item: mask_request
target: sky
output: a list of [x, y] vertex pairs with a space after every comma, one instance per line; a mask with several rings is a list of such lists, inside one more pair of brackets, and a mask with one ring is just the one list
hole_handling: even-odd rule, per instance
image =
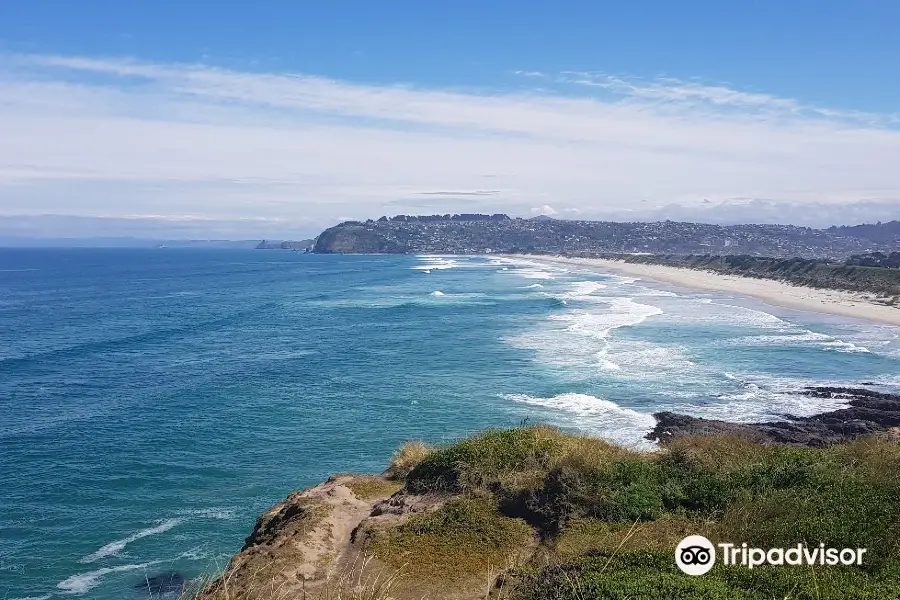
[[55, 236], [134, 235], [212, 237], [305, 237], [339, 221], [404, 213], [505, 212], [513, 216], [628, 220], [671, 219], [713, 222], [782, 222], [821, 227], [895, 218], [900, 212], [900, 86], [900, 3], [891, 1], [623, 2], [296, 2], [3, 0], [0, 4], [0, 233]]

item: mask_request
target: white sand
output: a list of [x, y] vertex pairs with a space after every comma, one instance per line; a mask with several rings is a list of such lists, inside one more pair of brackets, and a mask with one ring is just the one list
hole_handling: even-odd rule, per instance
[[724, 275], [693, 269], [644, 264], [636, 264], [604, 259], [553, 258], [549, 261], [594, 267], [606, 271], [649, 279], [689, 288], [727, 292], [753, 297], [774, 305], [804, 311], [824, 313], [880, 322], [900, 326], [900, 309], [877, 303], [872, 294], [827, 290], [796, 286], [773, 280]]

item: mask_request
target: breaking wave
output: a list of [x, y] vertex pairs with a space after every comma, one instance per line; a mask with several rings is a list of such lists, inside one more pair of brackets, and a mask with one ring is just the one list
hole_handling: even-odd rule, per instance
[[108, 543], [93, 553], [80, 559], [80, 563], [91, 563], [106, 557], [115, 555], [122, 551], [128, 544], [143, 538], [165, 532], [182, 523], [183, 519], [179, 518], [163, 520], [153, 527], [141, 530], [125, 538]]
[[641, 323], [652, 316], [663, 314], [663, 310], [656, 307], [635, 302], [632, 298], [624, 297], [608, 297], [601, 300], [609, 306], [604, 312], [579, 310], [550, 316], [550, 320], [568, 323], [567, 330], [577, 334], [595, 338], [606, 338], [612, 330], [622, 327], [633, 326]]
[[451, 269], [459, 266], [458, 260], [451, 258], [439, 256], [422, 255], [424, 256], [416, 256], [423, 264], [413, 266], [411, 269], [416, 270], [425, 271]]
[[588, 430], [606, 439], [631, 447], [649, 447], [653, 445], [642, 437], [656, 424], [653, 415], [622, 407], [611, 401], [580, 393], [567, 393], [545, 398], [521, 394], [508, 394], [503, 397], [515, 402], [566, 413], [570, 419], [575, 420], [578, 428]]
[[103, 568], [88, 572], [72, 576], [58, 583], [56, 587], [64, 593], [73, 594], [83, 594], [100, 584], [102, 578], [109, 574], [139, 570], [148, 568], [160, 563], [160, 561], [146, 562], [148, 563], [122, 565], [114, 567]]

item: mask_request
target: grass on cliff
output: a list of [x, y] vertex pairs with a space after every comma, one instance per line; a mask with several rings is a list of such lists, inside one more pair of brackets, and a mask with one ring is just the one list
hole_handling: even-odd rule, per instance
[[370, 500], [375, 498], [388, 497], [400, 489], [402, 484], [396, 481], [390, 480], [386, 480], [382, 477], [377, 476], [355, 475], [353, 479], [345, 484], [354, 494], [358, 498], [362, 500]]
[[378, 558], [392, 567], [403, 570], [405, 577], [418, 581], [434, 580], [451, 583], [477, 577], [490, 572], [496, 573], [516, 563], [521, 553], [535, 544], [534, 531], [523, 520], [501, 515], [491, 498], [462, 496], [453, 499], [436, 511], [412, 516], [409, 520], [395, 528], [373, 533], [367, 548]]
[[[763, 445], [743, 438], [722, 436], [676, 439], [663, 452], [641, 453], [619, 448], [599, 440], [566, 434], [549, 427], [539, 426], [487, 432], [451, 446], [431, 449], [410, 469], [403, 485], [411, 493], [453, 494], [463, 502], [478, 502], [478, 514], [495, 520], [503, 516], [529, 524], [542, 540], [540, 560], [509, 575], [521, 599], [658, 598], [897, 598], [900, 587], [900, 444], [882, 439], [865, 439], [824, 449]], [[676, 543], [689, 533], [701, 533], [715, 542], [736, 542], [764, 548], [825, 544], [830, 547], [868, 548], [863, 567], [775, 567], [748, 569], [718, 566], [706, 577], [688, 577], [675, 568], [673, 554]], [[383, 548], [402, 549], [425, 530], [434, 534], [433, 545], [418, 545], [418, 551], [439, 571], [444, 557], [457, 553], [490, 554], [492, 536], [465, 535], [472, 522], [464, 518], [432, 517], [439, 520], [413, 526]]]

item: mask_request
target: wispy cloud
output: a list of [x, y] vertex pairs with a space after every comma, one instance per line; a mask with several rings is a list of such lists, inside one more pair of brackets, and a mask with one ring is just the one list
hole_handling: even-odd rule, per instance
[[420, 192], [419, 195], [446, 196], [493, 196], [502, 192], [499, 190], [477, 190], [473, 191], [436, 191]]
[[[896, 207], [900, 194], [900, 136], [893, 117], [810, 107], [796, 100], [671, 79], [633, 80], [579, 72], [552, 76], [522, 71], [519, 75], [563, 86], [552, 93], [521, 92], [471, 93], [403, 85], [366, 85], [296, 74], [245, 72], [199, 65], [161, 64], [131, 60], [39, 55], [0, 55], [0, 213], [29, 213], [194, 216], [215, 219], [267, 218], [282, 222], [327, 223], [341, 215], [376, 216], [398, 206], [423, 206], [412, 198], [427, 196], [430, 211], [452, 212], [463, 202], [478, 209], [530, 215], [533, 207], [554, 207], [558, 213], [588, 217], [656, 210], [665, 206], [706, 207], [737, 197], [768, 198], [791, 205], [841, 206], [865, 200]], [[565, 92], [574, 86], [604, 92], [597, 95]], [[492, 189], [484, 190], [486, 173]]]
[[526, 77], [533, 77], [538, 78], [547, 76], [543, 72], [531, 70], [518, 70], [513, 72], [516, 75]]
[[567, 71], [559, 74], [558, 82], [604, 89], [621, 96], [659, 103], [667, 103], [686, 108], [696, 108], [703, 105], [714, 107], [750, 111], [750, 115], [789, 116], [804, 116], [840, 120], [858, 121], [872, 126], [888, 126], [900, 124], [900, 114], [879, 114], [860, 111], [831, 109], [803, 103], [795, 99], [778, 97], [770, 94], [743, 91], [723, 85], [714, 85], [668, 77], [659, 77], [649, 80], [637, 78], [630, 78], [587, 72]]

